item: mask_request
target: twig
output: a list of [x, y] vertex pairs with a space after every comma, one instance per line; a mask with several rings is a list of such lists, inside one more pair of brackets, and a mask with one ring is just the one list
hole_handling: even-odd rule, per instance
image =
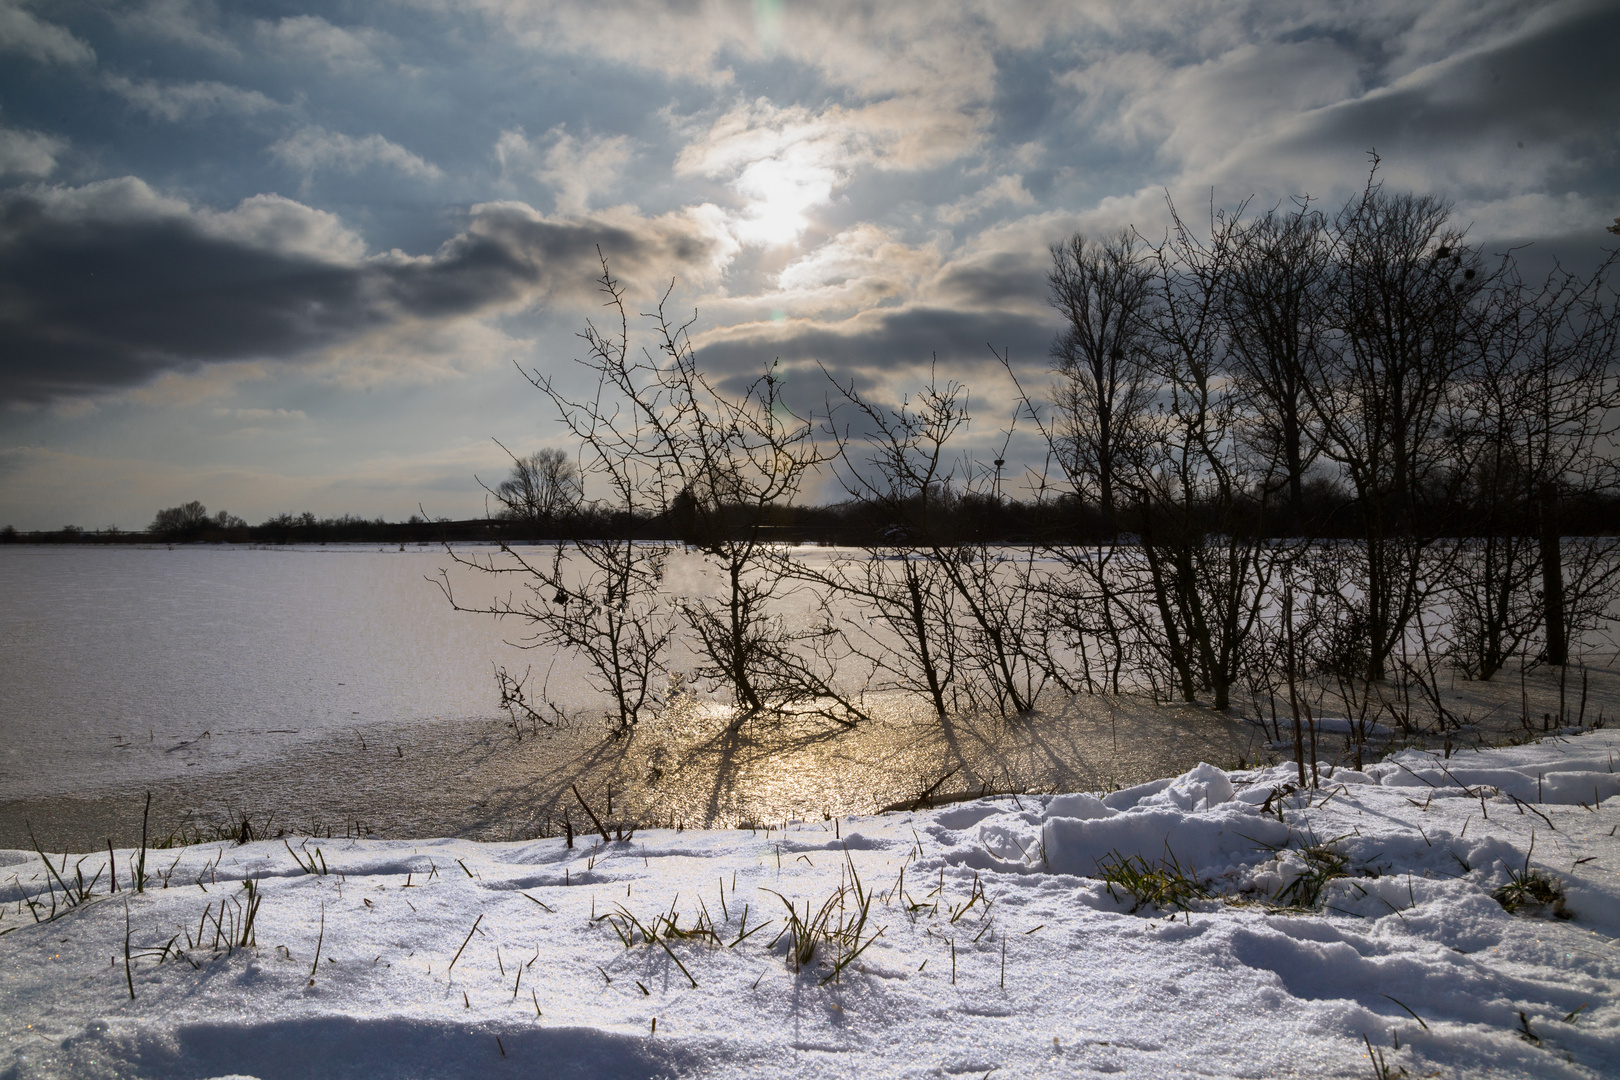
[[571, 788], [603, 839], [604, 844], [612, 842], [608, 831], [603, 825], [578, 790], [577, 784], [571, 784]]

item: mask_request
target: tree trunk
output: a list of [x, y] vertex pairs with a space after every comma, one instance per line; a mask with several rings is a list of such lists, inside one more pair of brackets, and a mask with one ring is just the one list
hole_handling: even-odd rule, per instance
[[1548, 663], [1561, 666], [1567, 663], [1567, 646], [1564, 597], [1564, 585], [1562, 573], [1558, 491], [1556, 480], [1542, 484], [1540, 523], [1540, 555], [1543, 589], [1543, 620], [1545, 632], [1545, 658]]
[[937, 715], [942, 720], [948, 719], [948, 712], [934, 657], [929, 646], [930, 631], [927, 622], [926, 604], [916, 570], [908, 558], [904, 570], [909, 596], [909, 605], [908, 609], [916, 639], [919, 659]]
[[1302, 443], [1300, 425], [1291, 418], [1285, 416], [1285, 452], [1288, 471], [1288, 506], [1286, 530], [1288, 536], [1295, 537], [1301, 535], [1304, 513]]

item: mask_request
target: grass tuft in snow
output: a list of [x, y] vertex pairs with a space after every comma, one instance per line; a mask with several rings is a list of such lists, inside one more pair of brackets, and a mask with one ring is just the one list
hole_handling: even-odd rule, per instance
[[788, 955], [796, 974], [813, 964], [819, 951], [828, 950], [832, 953], [822, 959], [831, 968], [820, 980], [822, 985], [839, 979], [843, 970], [856, 960], [887, 928], [881, 927], [871, 933], [866, 933], [874, 894], [864, 890], [846, 851], [848, 881], [842, 880], [834, 892], [816, 910], [812, 901], [806, 900], [802, 914], [793, 902], [770, 889], [784, 904], [788, 912], [786, 925], [769, 947], [773, 948], [786, 936], [789, 943]]
[[1368, 1038], [1362, 1035], [1375, 1080], [1394, 1080], [1408, 1076], [1407, 1069], [1388, 1063], [1381, 1048], [1374, 1048]]
[[1493, 897], [1506, 911], [1513, 913], [1540, 914], [1550, 907], [1553, 915], [1560, 919], [1570, 919], [1574, 915], [1565, 907], [1565, 895], [1561, 882], [1545, 872], [1531, 868], [1530, 862], [1534, 847], [1535, 837], [1532, 831], [1529, 849], [1526, 853], [1523, 866], [1518, 870], [1508, 869], [1509, 881], [1492, 892]]
[[[154, 839], [149, 846], [155, 850], [180, 848], [207, 843], [229, 842], [239, 846], [261, 839], [271, 838], [270, 829], [275, 817], [273, 812], [267, 815], [262, 823], [256, 826], [246, 811], [239, 811], [237, 816], [222, 822], [199, 822], [191, 819], [189, 813], [179, 826], [161, 839]], [[283, 830], [276, 833], [277, 837], [286, 835]]]
[[1117, 850], [1099, 864], [1097, 877], [1106, 883], [1109, 893], [1117, 900], [1122, 898], [1115, 892], [1116, 886], [1135, 898], [1132, 914], [1145, 906], [1165, 910], [1189, 911], [1193, 901], [1209, 899], [1212, 893], [1199, 882], [1195, 872], [1186, 871], [1168, 850], [1166, 861], [1156, 866], [1139, 856], [1122, 856]]
[[[30, 824], [28, 828], [29, 837], [47, 872], [46, 883], [50, 901], [49, 915], [42, 920], [39, 915], [37, 901], [30, 900], [29, 905], [36, 922], [53, 920], [59, 915], [56, 898], [56, 887], [60, 886], [69, 909], [85, 904], [94, 896], [93, 890], [104, 870], [99, 868], [88, 881], [84, 878], [83, 863], [87, 860], [83, 857], [75, 864], [73, 881], [69, 881], [64, 877], [67, 867], [67, 856], [63, 854], [61, 871], [57, 869], [41, 849]], [[112, 865], [109, 855], [108, 869]]]
[[1565, 895], [1560, 881], [1541, 871], [1532, 869], [1527, 866], [1522, 870], [1509, 870], [1509, 882], [1493, 891], [1492, 896], [1509, 913], [1539, 914], [1550, 907], [1554, 916], [1561, 919], [1568, 919], [1574, 916], [1565, 906]]
[[323, 875], [329, 873], [321, 850], [318, 846], [312, 854], [307, 853], [306, 843], [301, 845], [300, 851], [304, 852], [294, 851], [284, 838], [284, 846], [295, 861], [306, 874]]
[[634, 947], [640, 934], [640, 943], [660, 945], [685, 976], [694, 989], [699, 985], [694, 977], [670, 946], [669, 940], [684, 941], [697, 939], [716, 945], [720, 944], [720, 939], [705, 909], [693, 927], [684, 928], [679, 925], [680, 915], [675, 909], [678, 899], [678, 894], [668, 913], [660, 913], [644, 922], [621, 903], [615, 905], [616, 911], [599, 917], [610, 925], [626, 949]]
[[1328, 882], [1348, 876], [1349, 857], [1333, 849], [1330, 841], [1299, 849], [1297, 853], [1306, 868], [1278, 893], [1276, 900], [1280, 905], [1305, 909], [1316, 909]]

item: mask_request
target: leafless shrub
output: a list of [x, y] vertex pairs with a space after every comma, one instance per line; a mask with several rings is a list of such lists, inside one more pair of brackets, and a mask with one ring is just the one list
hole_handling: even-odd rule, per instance
[[829, 430], [838, 448], [838, 472], [848, 493], [893, 523], [884, 543], [870, 547], [862, 567], [840, 566], [822, 580], [879, 624], [882, 634], [864, 633], [862, 653], [895, 687], [925, 694], [938, 715], [944, 718], [960, 696], [1004, 714], [1029, 713], [1053, 669], [1045, 620], [1037, 616], [1040, 595], [1027, 548], [1022, 562], [1013, 550], [961, 532], [958, 525], [968, 502], [993, 504], [1001, 498], [993, 473], [956, 454], [950, 443], [970, 422], [965, 387], [930, 380], [913, 400], [888, 408], [863, 396], [853, 384], [833, 384], [862, 430], [852, 439], [848, 426]]
[[[593, 397], [571, 398], [545, 373], [527, 372], [530, 381], [551, 399], [563, 423], [584, 448], [586, 476], [609, 488], [611, 497], [601, 514], [622, 528], [616, 540], [574, 539], [571, 554], [588, 568], [582, 585], [566, 583], [560, 553], [548, 568], [530, 564], [522, 568], [543, 591], [556, 589], [550, 625], [569, 627], [571, 646], [582, 651], [614, 695], [625, 718], [653, 699], [648, 687], [675, 630], [672, 613], [689, 633], [699, 660], [691, 678], [728, 692], [738, 708], [737, 719], [773, 710], [810, 707], [848, 725], [863, 716], [855, 699], [834, 682], [836, 663], [847, 653], [835, 629], [788, 619], [782, 614], [800, 586], [769, 533], [773, 511], [795, 499], [806, 476], [821, 464], [811, 425], [787, 409], [774, 368], [736, 395], [719, 390], [700, 370], [688, 334], [691, 323], [675, 323], [666, 310], [669, 293], [645, 316], [655, 343], [652, 349], [633, 349], [624, 288], [604, 263], [599, 283], [617, 323], [606, 331], [590, 323], [581, 335], [590, 349], [582, 363], [596, 383]], [[638, 542], [633, 535], [642, 521], [673, 531], [701, 554], [718, 589], [698, 595], [671, 596], [663, 587], [670, 544]]]

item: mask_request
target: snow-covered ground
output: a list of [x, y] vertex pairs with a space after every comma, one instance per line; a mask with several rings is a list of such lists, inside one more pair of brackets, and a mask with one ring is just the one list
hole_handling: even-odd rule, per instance
[[[34, 852], [0, 851], [0, 1077], [655, 1076], [1321, 1076], [1596, 1077], [1620, 1073], [1620, 733], [1604, 731], [1449, 758], [1407, 750], [1362, 772], [1325, 771], [1317, 791], [1293, 791], [1293, 765], [1233, 774], [1203, 765], [1180, 777], [1109, 794], [1005, 797], [916, 812], [734, 831], [639, 831], [625, 843], [581, 836], [519, 843], [284, 839], [147, 852], [147, 891], [132, 892], [132, 851], [115, 852], [120, 892], [108, 892], [107, 854], [53, 860], [70, 887], [82, 871], [94, 895], [71, 907]], [[1493, 895], [1528, 871], [1562, 893], [1509, 912]], [[787, 906], [819, 929], [797, 971]], [[1119, 883], [1135, 873], [1137, 891], [1167, 890], [1155, 906]]]

